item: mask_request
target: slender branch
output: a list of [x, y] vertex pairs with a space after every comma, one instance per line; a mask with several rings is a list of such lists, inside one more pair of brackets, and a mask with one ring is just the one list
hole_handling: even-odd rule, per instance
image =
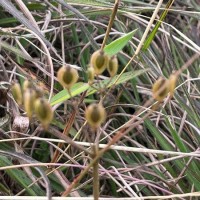
[[118, 9], [119, 3], [120, 0], [116, 0], [113, 8], [112, 13], [110, 17], [109, 23], [107, 28], [105, 36], [103, 42], [101, 46], [101, 50], [103, 50], [104, 46], [105, 47], [107, 39], [108, 39], [110, 31], [112, 27], [116, 14]]
[[[99, 159], [97, 159], [97, 160], [93, 165], [93, 192], [94, 200], [99, 200]], [[93, 157], [99, 156], [98, 155], [99, 147], [97, 146], [99, 146], [97, 142], [93, 147], [93, 151], [94, 155]]]

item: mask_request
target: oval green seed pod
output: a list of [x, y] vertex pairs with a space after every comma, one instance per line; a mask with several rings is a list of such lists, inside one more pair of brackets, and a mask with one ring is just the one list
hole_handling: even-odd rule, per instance
[[26, 91], [25, 91], [23, 96], [24, 108], [28, 117], [31, 118], [33, 114], [34, 110], [34, 103], [36, 99], [36, 94], [34, 90], [32, 89], [26, 89]]
[[162, 77], [161, 77], [153, 84], [152, 91], [153, 95], [154, 99], [155, 99], [160, 102], [166, 97], [169, 91], [169, 81], [165, 79]]
[[32, 81], [30, 81], [27, 79], [26, 79], [23, 84], [23, 91], [26, 91], [28, 89], [33, 88], [33, 84], [30, 82]]
[[102, 50], [98, 50], [94, 52], [91, 57], [90, 62], [91, 67], [93, 67], [96, 75], [98, 75], [102, 74], [106, 67], [108, 63], [109, 58], [108, 55], [106, 55]]
[[22, 105], [23, 101], [23, 98], [21, 88], [19, 83], [14, 83], [11, 88], [11, 92], [16, 102], [20, 105]]
[[92, 84], [94, 80], [95, 74], [94, 68], [90, 67], [89, 67], [87, 71], [88, 79], [88, 83], [91, 85]]
[[93, 104], [89, 105], [86, 109], [85, 114], [86, 119], [91, 127], [96, 128], [98, 128], [105, 120], [106, 116], [106, 112], [104, 108], [101, 104]]
[[176, 84], [178, 77], [175, 73], [173, 74], [171, 74], [169, 78], [169, 87], [170, 97], [173, 97], [175, 88], [176, 86]]
[[58, 80], [63, 87], [69, 90], [77, 81], [79, 76], [78, 77], [78, 73], [77, 70], [68, 66], [64, 66], [62, 67], [58, 70], [57, 75]]
[[50, 105], [46, 100], [42, 98], [38, 98], [35, 102], [34, 104], [36, 117], [38, 118], [38, 119], [42, 124], [45, 129], [46, 129], [51, 122], [53, 118], [53, 111]]
[[118, 70], [118, 60], [116, 56], [112, 56], [109, 60], [108, 62], [107, 69], [111, 77], [115, 76]]

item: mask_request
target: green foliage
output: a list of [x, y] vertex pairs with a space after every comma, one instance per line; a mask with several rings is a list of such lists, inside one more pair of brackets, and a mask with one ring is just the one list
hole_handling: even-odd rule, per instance
[[125, 45], [127, 45], [127, 44], [132, 38], [136, 31], [135, 29], [134, 31], [133, 31], [129, 33], [128, 33], [112, 42], [108, 45], [106, 45], [104, 49], [105, 53], [109, 55], [110, 56], [116, 55], [116, 54], [122, 50]]
[[[97, 84], [93, 86], [89, 86], [89, 84], [83, 83], [80, 82], [74, 85], [71, 89], [71, 97], [70, 94], [65, 90], [63, 90], [54, 96], [51, 100], [51, 105], [53, 105], [61, 103], [70, 98], [78, 95], [86, 91], [87, 91], [86, 97], [96, 92], [102, 87], [110, 88], [113, 84], [118, 85], [126, 82], [131, 79], [138, 76], [147, 71], [148, 70], [138, 70], [136, 71], [123, 73], [118, 80], [118, 75], [117, 75], [110, 80], [111, 79], [101, 81]], [[117, 79], [117, 83], [116, 81]]]
[[[0, 78], [1, 88], [8, 88], [6, 102], [2, 103], [3, 97], [0, 93], [0, 120], [1, 150], [15, 152], [19, 148], [29, 157], [49, 165], [42, 167], [49, 179], [53, 195], [59, 197], [80, 174], [93, 160], [93, 156], [81, 150], [82, 146], [91, 152], [91, 144], [99, 138], [99, 143], [106, 145], [115, 139], [113, 145], [114, 149], [110, 149], [99, 159], [100, 167], [99, 171], [100, 177], [101, 196], [107, 196], [115, 198], [132, 196], [144, 198], [176, 194], [181, 198], [195, 199], [195, 192], [200, 192], [200, 165], [198, 153], [200, 141], [200, 106], [199, 102], [200, 86], [199, 82], [200, 64], [200, 58], [193, 59], [200, 49], [199, 44], [199, 16], [200, 7], [197, 1], [175, 1], [171, 6], [172, 0], [164, 1], [158, 11], [154, 26], [152, 25], [142, 45], [142, 49], [136, 57], [129, 63], [134, 54], [159, 1], [124, 0], [119, 3], [115, 19], [103, 50], [109, 56], [116, 55], [119, 66], [118, 74], [111, 78], [107, 70], [98, 76], [94, 76], [94, 82], [88, 83], [87, 71], [90, 64], [91, 54], [101, 48], [115, 1], [96, 0], [12, 1], [0, 1], [0, 47], [1, 51], [0, 60]], [[11, 83], [16, 80], [23, 85], [24, 77], [34, 83], [33, 90], [39, 89], [42, 97], [49, 101], [54, 110], [54, 118], [48, 129], [43, 132], [34, 112], [29, 126], [25, 131], [22, 121], [18, 127], [14, 126], [15, 115], [26, 116], [23, 105], [18, 105], [14, 100], [10, 90]], [[17, 169], [1, 169], [0, 195], [17, 195], [44, 196], [45, 192], [44, 184], [38, 182], [30, 186], [33, 182], [29, 173], [22, 167]], [[180, 72], [173, 98], [166, 97], [157, 104], [152, 98], [152, 85], [161, 77], [168, 79], [174, 70]], [[93, 130], [85, 122], [85, 108], [91, 104], [100, 102], [105, 108], [108, 117], [98, 130]], [[66, 64], [78, 69], [79, 79], [68, 91], [61, 86], [57, 79], [58, 68]], [[91, 196], [93, 188], [91, 168], [83, 177], [70, 195], [85, 197]], [[0, 155], [0, 168], [12, 166], [20, 163], [16, 160]], [[32, 175], [38, 178], [42, 175], [35, 168], [31, 167]], [[130, 130], [118, 141], [117, 137], [130, 126]], [[64, 166], [50, 166], [51, 164], [67, 164]], [[128, 62], [128, 67], [120, 74]], [[71, 144], [71, 140], [81, 143]], [[2, 113], [6, 113], [6, 117], [1, 117]], [[180, 69], [188, 64], [185, 70]], [[164, 197], [174, 199], [176, 197]], [[190, 197], [186, 194], [191, 192]]]
[[38, 160], [42, 162], [48, 162], [50, 154], [49, 149], [49, 145], [45, 142], [41, 142], [38, 148], [34, 151], [33, 158]]
[[[44, 196], [45, 194], [45, 193], [41, 188], [36, 185], [34, 185], [30, 188], [28, 187], [32, 182], [32, 181], [27, 175], [24, 171], [16, 169], [7, 169], [9, 170], [5, 170], [8, 175], [15, 183], [20, 185], [22, 189], [25, 188], [28, 195], [35, 196]], [[13, 163], [9, 161], [6, 157], [2, 156], [0, 156], [0, 166], [2, 167], [9, 166], [13, 165]]]

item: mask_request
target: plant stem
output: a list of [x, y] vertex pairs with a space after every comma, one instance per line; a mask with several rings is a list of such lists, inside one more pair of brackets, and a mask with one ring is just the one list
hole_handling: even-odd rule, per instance
[[[120, 140], [123, 136], [134, 128], [136, 127], [144, 121], [154, 110], [155, 109], [151, 109], [146, 115], [144, 115], [142, 119], [138, 121], [133, 124], [133, 120], [134, 122], [136, 118], [136, 115], [133, 116], [132, 119], [131, 119], [128, 121], [132, 123], [127, 123], [127, 126], [120, 129], [112, 139], [107, 145], [104, 149], [101, 149], [91, 162], [80, 174], [71, 184], [65, 191], [62, 195], [62, 197], [67, 196], [71, 191], [79, 182], [86, 174], [93, 165], [94, 167], [94, 165], [105, 152], [109, 150], [110, 146], [114, 145], [116, 142]], [[144, 108], [142, 108], [137, 112], [139, 112]], [[149, 101], [148, 101], [149, 103], [151, 102]]]
[[[98, 200], [99, 198], [99, 159], [97, 159], [97, 160], [93, 165], [93, 192], [94, 200]], [[94, 158], [98, 156], [99, 146], [98, 141], [93, 147], [93, 152], [94, 156], [93, 156]]]
[[[125, 66], [121, 72], [118, 76], [113, 84], [113, 86], [115, 85], [125, 71], [133, 60], [134, 60], [136, 56], [137, 57], [147, 36], [150, 29], [152, 25], [154, 20], [155, 20], [157, 14], [162, 4], [163, 0], [160, 0], [158, 3], [158, 4], [155, 9], [153, 14], [148, 24], [142, 37], [134, 54], [132, 57]], [[106, 94], [107, 95], [110, 91], [112, 88], [111, 86]], [[102, 102], [105, 97], [105, 95], [102, 99]], [[103, 44], [102, 45], [103, 47]]]
[[105, 47], [107, 39], [108, 39], [110, 31], [112, 27], [116, 14], [118, 9], [119, 3], [120, 0], [116, 0], [113, 8], [112, 13], [110, 17], [109, 23], [107, 28], [105, 36], [103, 42], [101, 46], [101, 50], [103, 50], [104, 46]]

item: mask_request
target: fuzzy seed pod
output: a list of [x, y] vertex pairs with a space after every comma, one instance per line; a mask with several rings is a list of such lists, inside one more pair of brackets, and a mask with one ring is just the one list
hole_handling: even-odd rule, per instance
[[169, 91], [169, 81], [161, 77], [153, 84], [152, 91], [153, 95], [154, 99], [155, 99], [160, 102], [166, 97]]
[[28, 89], [33, 88], [33, 86], [31, 82], [27, 79], [26, 79], [23, 84], [23, 91], [26, 91]]
[[96, 128], [98, 128], [104, 121], [106, 117], [106, 112], [104, 108], [101, 104], [93, 104], [89, 105], [86, 109], [85, 114], [86, 119], [91, 127]]
[[175, 73], [173, 74], [171, 74], [169, 78], [169, 87], [170, 97], [173, 97], [175, 88], [176, 86], [176, 84], [178, 77]]
[[79, 76], [78, 77], [78, 73], [77, 70], [68, 66], [64, 66], [62, 67], [58, 70], [57, 75], [58, 80], [63, 87], [69, 90], [77, 81]]
[[103, 51], [99, 50], [97, 51], [95, 51], [92, 55], [90, 60], [90, 64], [92, 68], [93, 66], [96, 75], [98, 75], [102, 74], [106, 67], [108, 63], [109, 58]]
[[35, 102], [34, 105], [35, 109], [35, 113], [38, 119], [42, 124], [44, 128], [47, 128], [48, 126], [51, 122], [53, 118], [53, 111], [50, 105], [46, 100], [42, 98], [38, 98]]
[[32, 89], [26, 89], [26, 91], [24, 91], [24, 96], [23, 100], [24, 104], [24, 108], [26, 112], [28, 117], [31, 118], [33, 114], [34, 110], [34, 103], [36, 99], [36, 94], [34, 90]]
[[22, 105], [23, 100], [21, 88], [19, 83], [14, 83], [11, 88], [11, 91], [14, 98], [16, 102], [20, 105]]
[[43, 97], [46, 91], [41, 89], [40, 87], [37, 87], [34, 89], [35, 93], [36, 99], [39, 98]]
[[109, 60], [108, 64], [107, 69], [111, 77], [115, 76], [118, 70], [118, 60], [116, 56], [112, 56]]
[[90, 67], [89, 67], [87, 72], [88, 78], [88, 83], [91, 85], [92, 84], [94, 80], [95, 74], [94, 68]]

